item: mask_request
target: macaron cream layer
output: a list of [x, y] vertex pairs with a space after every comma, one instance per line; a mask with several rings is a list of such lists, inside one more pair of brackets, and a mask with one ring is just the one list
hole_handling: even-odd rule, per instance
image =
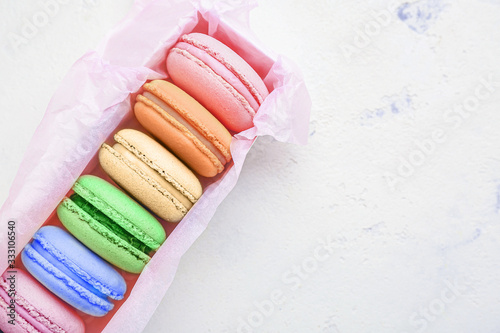
[[[70, 214], [79, 221], [70, 223], [66, 222], [62, 223], [78, 238], [89, 247], [95, 247], [91, 245], [98, 243], [95, 237], [85, 237], [89, 235], [89, 228], [94, 233], [98, 235], [101, 239], [105, 240], [106, 248], [114, 245], [136, 260], [142, 262], [142, 267], [150, 260], [149, 256], [137, 248], [132, 246], [130, 242], [119, 237], [112, 228], [109, 228], [76, 204], [76, 202], [66, 197], [60, 205], [58, 213], [61, 219], [68, 219], [64, 217]], [[106, 255], [110, 252], [100, 251], [95, 248], [93, 250], [106, 260], [114, 261]], [[118, 263], [114, 262], [115, 265], [122, 266]]]
[[[96, 220], [112, 231], [116, 230], [118, 236], [146, 254], [159, 248], [164, 240], [164, 235], [154, 238], [140, 228], [130, 219], [107, 202], [107, 198], [96, 194], [89, 188], [84, 185], [82, 181], [77, 181], [73, 186], [76, 196], [73, 197], [76, 198], [75, 204], [81, 208]], [[157, 224], [157, 221], [151, 217], [151, 224]]]
[[[123, 228], [120, 224], [115, 222], [110, 218], [81, 196], [75, 193], [76, 194], [71, 195], [70, 200], [77, 206], [90, 216], [94, 220], [99, 223], [124, 241], [143, 253], [148, 254], [154, 250], [149, 247], [143, 242]], [[159, 247], [159, 244], [155, 244], [155, 248]], [[99, 227], [96, 231], [101, 230]]]

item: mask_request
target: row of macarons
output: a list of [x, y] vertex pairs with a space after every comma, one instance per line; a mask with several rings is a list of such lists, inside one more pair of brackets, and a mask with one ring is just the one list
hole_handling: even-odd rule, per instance
[[[150, 211], [166, 222], [179, 222], [202, 195], [202, 187], [197, 176], [213, 177], [222, 172], [231, 159], [230, 145], [233, 133], [250, 128], [253, 124], [253, 118], [268, 92], [264, 82], [248, 63], [227, 46], [207, 35], [195, 33], [182, 36], [167, 56], [167, 70], [172, 81], [157, 80], [146, 83], [136, 97], [134, 112], [138, 121], [152, 136], [133, 129], [122, 129], [114, 135], [114, 145], [103, 143], [99, 152], [99, 160], [102, 168], [126, 194], [105, 180], [91, 175], [82, 176], [74, 183], [71, 195], [63, 199], [57, 209], [58, 218], [70, 233], [56, 226], [45, 226], [39, 229], [24, 249], [21, 256], [25, 268], [44, 286], [76, 309], [93, 316], [104, 316], [114, 307], [109, 299], [122, 300], [127, 288], [125, 280], [109, 263], [127, 272], [140, 273], [166, 238], [166, 232]], [[24, 325], [31, 326], [42, 332], [67, 332], [53, 320], [54, 316], [37, 310], [34, 317], [29, 315], [35, 307], [22, 297], [25, 310], [21, 316]], [[0, 290], [0, 306], [10, 302], [5, 296], [8, 284], [5, 273]], [[53, 309], [62, 307], [72, 317], [63, 304], [57, 306], [51, 301]], [[76, 324], [63, 326], [76, 328], [82, 325]], [[4, 320], [0, 317], [0, 326], [3, 330]]]

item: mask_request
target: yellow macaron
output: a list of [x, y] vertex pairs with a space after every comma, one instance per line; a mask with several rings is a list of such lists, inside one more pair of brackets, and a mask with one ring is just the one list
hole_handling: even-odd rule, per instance
[[101, 147], [99, 154], [99, 161], [104, 170], [119, 186], [161, 218], [169, 222], [179, 222], [196, 202], [202, 194], [202, 187], [199, 181], [192, 171], [161, 145], [150, 137], [143, 133], [132, 129], [124, 129], [114, 135], [115, 144], [111, 146], [105, 143]]

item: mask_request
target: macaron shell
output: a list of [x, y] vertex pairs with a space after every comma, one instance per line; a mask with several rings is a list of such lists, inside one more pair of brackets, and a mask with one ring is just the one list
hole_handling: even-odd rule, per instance
[[149, 261], [149, 256], [134, 248], [100, 223], [96, 221], [88, 214], [71, 201], [72, 200], [66, 197], [59, 206], [57, 210], [58, 217], [66, 228], [79, 240], [95, 253], [110, 263], [126, 271], [133, 273], [140, 273]]
[[231, 159], [230, 153], [229, 151], [232, 138], [231, 135], [223, 125], [205, 108], [198, 102], [177, 86], [167, 81], [161, 80], [156, 80], [144, 85], [145, 90], [149, 91], [171, 106], [178, 110], [180, 110], [192, 119], [190, 122], [195, 123], [195, 127], [201, 128], [201, 132], [206, 133], [210, 140], [223, 149], [227, 151], [225, 154], [228, 163]]
[[[117, 222], [123, 228], [136, 237], [151, 239], [145, 244], [152, 248], [156, 249], [165, 241], [166, 237], [165, 231], [156, 218], [152, 216], [149, 212], [131, 198], [111, 184], [101, 178], [91, 175], [83, 175], [77, 181], [73, 189], [80, 195], [109, 217]], [[144, 234], [144, 236], [139, 237], [139, 234]], [[156, 246], [152, 244], [156, 242]]]
[[123, 278], [115, 269], [78, 241], [70, 234], [59, 227], [51, 226], [45, 226], [38, 230], [34, 237], [42, 238], [50, 244], [58, 252], [52, 254], [53, 256], [62, 255], [66, 258], [65, 266], [75, 264], [74, 270], [81, 270], [81, 274], [86, 276], [85, 280], [93, 285], [99, 285], [101, 291], [114, 299], [122, 299], [126, 290], [126, 284]]
[[247, 100], [254, 111], [257, 111], [263, 100], [262, 95], [254, 88], [250, 85], [246, 85], [241, 81], [242, 75], [238, 76], [226, 67], [227, 63], [221, 63], [210, 54], [203, 49], [191, 44], [183, 42], [180, 42], [175, 45], [175, 48], [186, 51], [203, 62], [232, 86]]
[[99, 152], [99, 159], [101, 166], [104, 170], [117, 184], [150, 209], [161, 218], [170, 222], [179, 222], [188, 211], [184, 206], [179, 207], [180, 203], [176, 200], [177, 204], [172, 199], [171, 195], [167, 196], [163, 193], [164, 189], [152, 178], [133, 165], [120, 154], [111, 147], [104, 143]]
[[[0, 332], [5, 333], [24, 333], [28, 332], [39, 333], [47, 333], [47, 328], [41, 328], [37, 324], [27, 320], [25, 318], [30, 316], [16, 303], [15, 317], [14, 324], [12, 324], [12, 318], [8, 317], [7, 314], [10, 310], [8, 307], [10, 303], [9, 299], [7, 302], [2, 297], [0, 297]], [[3, 296], [4, 292], [0, 291], [1, 296]]]
[[97, 296], [87, 299], [81, 296], [82, 289], [76, 289], [68, 285], [68, 281], [64, 280], [64, 275], [58, 271], [48, 267], [45, 262], [41, 262], [29, 256], [27, 251], [33, 251], [29, 244], [27, 244], [21, 255], [22, 260], [25, 267], [31, 274], [35, 278], [48, 289], [63, 300], [75, 308], [90, 315], [98, 317], [104, 316], [113, 308], [113, 304], [108, 301], [106, 305], [100, 305], [96, 303], [99, 301]]
[[191, 168], [202, 176], [211, 177], [222, 171], [224, 164], [231, 160], [230, 147], [232, 137], [225, 127], [205, 108], [190, 96], [179, 88], [169, 82], [161, 80], [156, 80], [144, 85], [144, 90], [152, 94], [176, 111], [201, 134], [218, 149], [224, 158], [223, 165], [218, 159], [211, 151], [184, 126], [171, 117], [152, 101], [142, 95], [138, 95], [134, 110], [137, 118], [143, 126], [170, 149]]
[[231, 49], [213, 37], [198, 33], [181, 36], [180, 42], [176, 44], [167, 57], [167, 70], [174, 83], [196, 99], [218, 118], [228, 129], [238, 132], [250, 128], [253, 124], [252, 120], [260, 105], [269, 93], [262, 79], [249, 64]]
[[[22, 308], [39, 323], [51, 331], [56, 332], [61, 329], [67, 332], [78, 333], [83, 333], [85, 329], [83, 321], [71, 308], [64, 304], [43, 287], [28, 274], [21, 269], [17, 269], [15, 274], [17, 298], [16, 303], [16, 310]], [[32, 326], [23, 318], [18, 315], [16, 325], [8, 324], [7, 320], [10, 319], [6, 315], [5, 311], [0, 311], [0, 328], [5, 332], [27, 332], [21, 327], [27, 327]], [[8, 277], [10, 273], [4, 273], [3, 277]]]
[[186, 52], [179, 52], [174, 48], [169, 54], [167, 58], [167, 71], [174, 83], [194, 98], [204, 106], [228, 129], [236, 132], [240, 132], [253, 126], [253, 110], [248, 102], [231, 86], [202, 62], [191, 56]]
[[199, 181], [192, 171], [187, 167], [175, 156], [150, 137], [140, 131], [129, 129], [125, 129], [118, 132], [115, 137], [120, 137], [127, 143], [133, 146], [140, 154], [144, 155], [152, 163], [151, 167], [157, 172], [161, 171], [165, 173], [163, 176], [173, 182], [185, 196], [190, 198], [193, 203], [197, 201], [202, 194], [202, 187]]
[[11, 318], [7, 316], [8, 307], [8, 303], [7, 303], [0, 297], [0, 332], [5, 333], [24, 333], [28, 332], [39, 333], [45, 333], [38, 330], [20, 315], [19, 311], [16, 308], [17, 316], [13, 326], [11, 323]]
[[[55, 294], [74, 307], [93, 316], [103, 316], [114, 307], [105, 295], [117, 299], [122, 299], [126, 290], [126, 285], [122, 276], [109, 265], [83, 245], [68, 233], [60, 228], [53, 226], [45, 226], [38, 230], [33, 237], [33, 242], [26, 245], [21, 255], [22, 260], [27, 270], [41, 283]], [[71, 277], [76, 274], [77, 280]], [[89, 289], [88, 284], [94, 286]], [[40, 248], [41, 253], [36, 248]]]
[[[169, 182], [164, 178], [157, 172], [151, 168], [145, 163], [119, 143], [118, 143], [113, 146], [114, 150], [120, 154], [126, 159], [131, 162], [140, 169], [146, 174], [157, 182], [163, 188], [167, 191], [176, 199], [187, 209], [190, 209], [193, 205], [193, 203]], [[194, 196], [192, 200], [196, 200]]]
[[186, 41], [190, 39], [201, 48], [206, 48], [213, 56], [217, 57], [218, 61], [227, 66], [232, 67], [233, 71], [237, 72], [239, 76], [243, 76], [242, 80], [249, 81], [244, 85], [251, 85], [250, 90], [255, 89], [260, 96], [259, 105], [269, 94], [269, 92], [261, 77], [257, 73], [245, 60], [225, 44], [214, 38], [208, 35], [200, 33], [192, 33], [185, 36]]
[[164, 118], [161, 113], [157, 112], [151, 107], [138, 100], [134, 107], [136, 117], [141, 124], [154, 136], [168, 147], [187, 164], [191, 168], [199, 174], [205, 177], [213, 177], [219, 173], [219, 169], [203, 151], [199, 149], [184, 129], [180, 129]]

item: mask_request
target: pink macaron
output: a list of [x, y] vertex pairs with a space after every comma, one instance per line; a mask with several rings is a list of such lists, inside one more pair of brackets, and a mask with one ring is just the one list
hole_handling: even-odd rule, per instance
[[262, 79], [250, 65], [234, 51], [213, 37], [198, 32], [182, 36], [177, 44], [171, 49], [167, 58], [167, 71], [174, 83], [193, 97], [204, 106], [229, 130], [239, 132], [247, 129], [253, 126], [253, 119], [260, 106], [269, 94], [268, 90]]
[[[8, 333], [24, 333], [28, 332], [39, 333], [84, 333], [85, 329], [83, 321], [80, 318], [72, 309], [62, 302], [36, 281], [27, 273], [22, 270], [17, 269], [15, 273], [5, 272], [0, 279], [0, 331]], [[13, 297], [15, 293], [15, 304]]]

